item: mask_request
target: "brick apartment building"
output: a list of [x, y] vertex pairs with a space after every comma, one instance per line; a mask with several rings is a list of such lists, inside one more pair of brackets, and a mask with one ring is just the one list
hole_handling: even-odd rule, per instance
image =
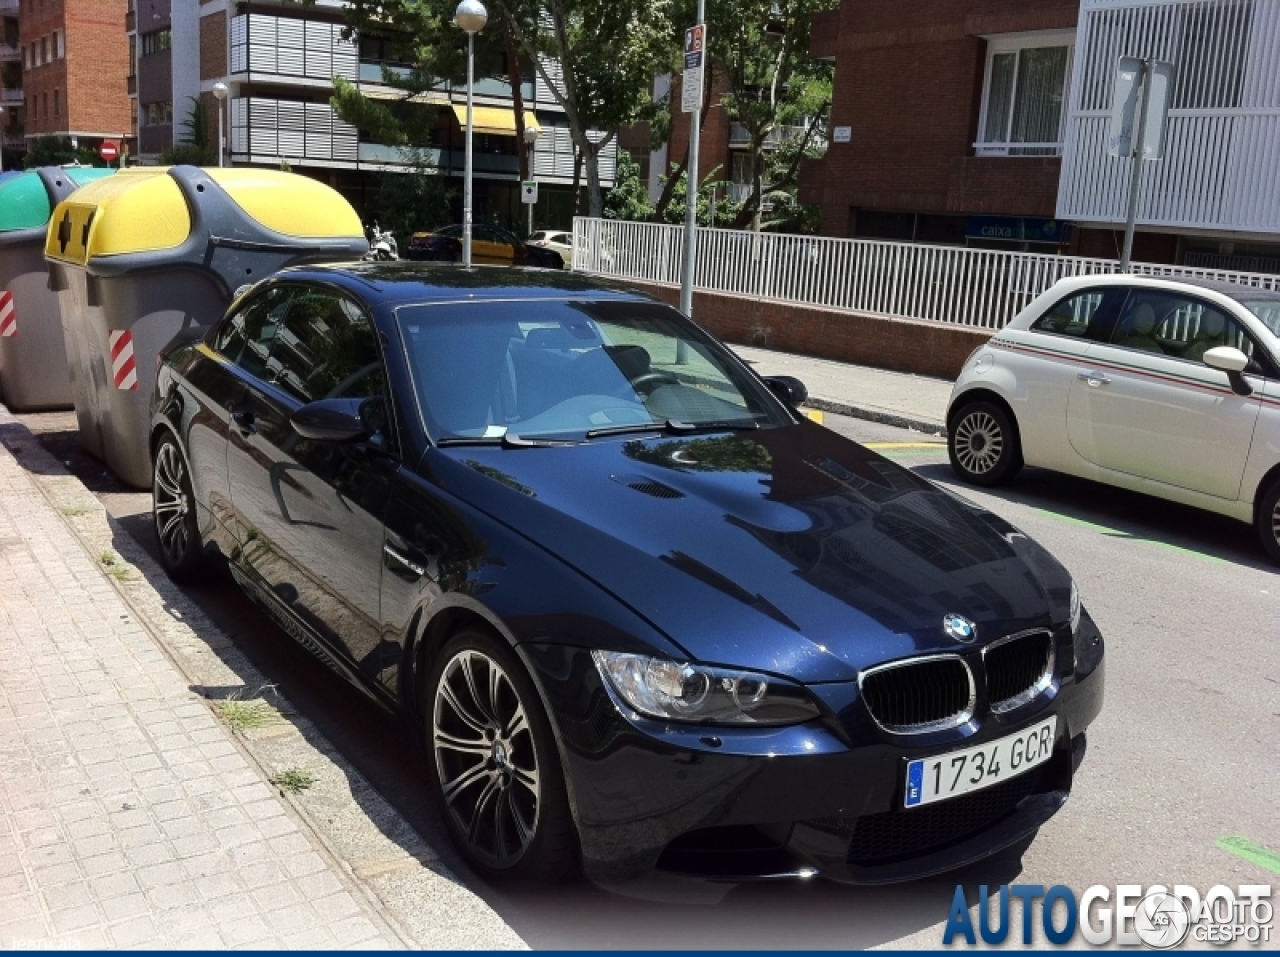
[[21, 91], [25, 107], [23, 134], [27, 143], [44, 136], [74, 137], [81, 146], [95, 146], [104, 139], [125, 140], [133, 127], [125, 78], [129, 75], [129, 53], [124, 34], [128, 0], [19, 0], [18, 25], [22, 67]]
[[836, 64], [828, 152], [802, 169], [801, 200], [820, 205], [823, 235], [973, 246], [1117, 258], [1131, 161], [1107, 156], [1104, 143], [1115, 64], [1121, 54], [1173, 61], [1177, 70], [1166, 135], [1167, 156], [1148, 167], [1139, 203], [1134, 255], [1141, 260], [1280, 272], [1280, 138], [1273, 132], [1280, 127], [1280, 0], [845, 0], [838, 9], [816, 17], [810, 52]]
[[25, 101], [23, 93], [22, 61], [23, 55], [19, 26], [19, 0], [0, 0], [0, 112], [0, 169], [19, 168], [22, 155], [25, 151]]
[[175, 109], [172, 78], [173, 72], [172, 27], [169, 0], [128, 0], [126, 27], [131, 68], [128, 83], [138, 155], [142, 162], [154, 161], [160, 152], [172, 145], [174, 139]]

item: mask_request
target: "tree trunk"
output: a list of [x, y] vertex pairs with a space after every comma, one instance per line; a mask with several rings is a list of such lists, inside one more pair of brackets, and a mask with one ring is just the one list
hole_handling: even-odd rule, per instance
[[512, 91], [515, 130], [518, 158], [519, 177], [522, 182], [531, 179], [529, 148], [525, 141], [524, 106], [517, 50], [509, 22], [504, 17], [503, 34], [507, 64], [508, 78]]
[[603, 214], [603, 190], [601, 184], [599, 169], [599, 157], [602, 144], [593, 144], [585, 160], [587, 179], [587, 187], [589, 207], [589, 215], [593, 218], [601, 218]]
[[761, 152], [757, 152], [754, 157], [753, 168], [753, 195], [755, 200], [752, 215], [752, 231], [757, 233], [761, 232], [761, 224], [763, 200], [763, 165]]
[[687, 149], [683, 160], [667, 178], [664, 184], [662, 192], [654, 210], [654, 222], [664, 222], [665, 212], [674, 196], [676, 187], [682, 178], [686, 175], [689, 161], [689, 150]]

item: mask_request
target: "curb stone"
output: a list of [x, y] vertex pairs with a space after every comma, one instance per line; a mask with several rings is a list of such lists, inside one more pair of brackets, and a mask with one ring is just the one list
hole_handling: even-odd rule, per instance
[[[332, 868], [390, 939], [409, 949], [527, 949], [527, 945], [501, 918], [455, 876], [409, 824], [307, 719], [299, 717], [236, 647], [167, 576], [151, 556], [107, 513], [101, 501], [42, 447], [30, 430], [0, 405], [0, 424], [6, 433], [4, 445], [153, 640], [217, 716], [217, 702], [232, 696], [251, 704], [271, 687], [272, 720], [262, 729], [235, 730], [217, 718], [236, 748], [255, 766]], [[295, 796], [268, 782], [285, 768], [307, 770], [313, 777], [313, 785]], [[123, 561], [104, 567], [103, 555], [119, 556]]]
[[803, 404], [807, 407], [848, 416], [900, 428], [905, 428], [931, 435], [945, 437], [947, 433], [944, 425], [936, 421], [865, 407], [856, 406], [840, 402], [810, 396]]

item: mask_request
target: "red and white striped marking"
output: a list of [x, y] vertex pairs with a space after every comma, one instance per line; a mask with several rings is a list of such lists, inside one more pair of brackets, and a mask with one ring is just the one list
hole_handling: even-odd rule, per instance
[[18, 332], [16, 314], [12, 293], [8, 291], [0, 291], [0, 337], [11, 337], [16, 336]]
[[109, 344], [112, 366], [113, 381], [115, 389], [137, 391], [138, 383], [132, 333], [127, 330], [115, 330], [109, 332]]

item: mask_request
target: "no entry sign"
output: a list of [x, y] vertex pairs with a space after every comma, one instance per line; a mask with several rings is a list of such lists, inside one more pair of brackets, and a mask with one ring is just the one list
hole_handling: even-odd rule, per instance
[[115, 161], [119, 156], [119, 148], [117, 143], [113, 141], [108, 140], [102, 142], [98, 151], [100, 156], [104, 161], [109, 162]]

